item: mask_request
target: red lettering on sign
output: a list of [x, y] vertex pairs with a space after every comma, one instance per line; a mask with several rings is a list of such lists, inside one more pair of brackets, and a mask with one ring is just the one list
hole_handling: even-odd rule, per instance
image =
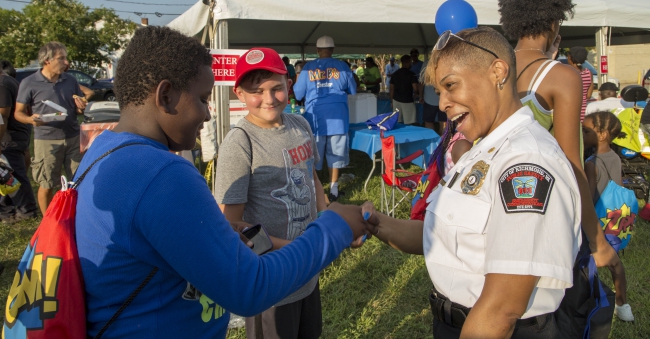
[[220, 85], [234, 85], [235, 79], [235, 70], [239, 56], [246, 51], [234, 50], [214, 50], [211, 52], [212, 60], [212, 71], [214, 76], [214, 80]]
[[600, 65], [601, 74], [608, 74], [608, 56], [604, 55], [605, 56], [601, 56]]

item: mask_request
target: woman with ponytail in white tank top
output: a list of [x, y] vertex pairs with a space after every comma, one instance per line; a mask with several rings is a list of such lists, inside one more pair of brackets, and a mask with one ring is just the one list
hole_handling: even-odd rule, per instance
[[588, 184], [583, 167], [580, 117], [583, 93], [580, 74], [573, 67], [554, 61], [561, 39], [559, 33], [562, 22], [573, 16], [574, 5], [571, 0], [499, 0], [502, 26], [507, 38], [519, 40], [515, 48], [517, 70], [517, 89], [523, 104], [530, 107], [539, 123], [553, 134], [572, 166], [580, 189], [582, 206], [582, 230], [589, 242], [590, 249], [598, 267], [613, 267], [618, 268], [623, 265], [612, 247], [606, 240], [592, 202]]

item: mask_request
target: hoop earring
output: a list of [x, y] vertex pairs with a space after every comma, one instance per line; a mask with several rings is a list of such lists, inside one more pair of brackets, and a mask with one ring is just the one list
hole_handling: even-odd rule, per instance
[[505, 77], [498, 85], [499, 89], [502, 90], [503, 90], [505, 82], [506, 82], [506, 81]]

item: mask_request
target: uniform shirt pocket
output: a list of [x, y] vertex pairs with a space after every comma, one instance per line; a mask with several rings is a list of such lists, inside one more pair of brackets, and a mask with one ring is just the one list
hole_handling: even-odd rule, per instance
[[427, 207], [427, 211], [436, 215], [438, 221], [445, 225], [436, 225], [436, 232], [441, 238], [448, 241], [447, 247], [454, 250], [457, 258], [462, 264], [462, 268], [475, 273], [482, 273], [484, 269], [486, 240], [485, 235], [485, 230], [491, 207], [490, 203], [481, 200], [474, 196], [461, 193], [442, 186], [431, 194], [435, 196]]

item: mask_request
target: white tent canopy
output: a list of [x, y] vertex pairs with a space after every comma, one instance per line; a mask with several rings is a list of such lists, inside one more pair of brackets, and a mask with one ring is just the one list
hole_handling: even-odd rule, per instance
[[[261, 46], [273, 48], [282, 54], [315, 52], [315, 43], [320, 36], [329, 35], [335, 40], [335, 53], [352, 54], [380, 53], [407, 54], [413, 46], [419, 48], [422, 55], [434, 45], [438, 37], [434, 22], [436, 12], [444, 0], [410, 0], [402, 3], [386, 0], [362, 0], [350, 2], [346, 0], [284, 0], [280, 1], [256, 0], [202, 0], [167, 25], [187, 35], [199, 37], [203, 42], [210, 41], [211, 48], [247, 49]], [[597, 46], [599, 55], [608, 53], [604, 49], [606, 32], [612, 33], [609, 44], [629, 44], [650, 42], [650, 0], [572, 0], [576, 5], [574, 18], [564, 23], [561, 29], [562, 41], [561, 47], [581, 46]], [[213, 92], [214, 121], [206, 127], [204, 134], [210, 138], [204, 144], [213, 143], [215, 147], [225, 136], [229, 129], [229, 91], [225, 86], [217, 86]], [[500, 30], [498, 6], [498, 0], [467, 0], [477, 12], [479, 25], [492, 27]], [[607, 75], [601, 75], [604, 82]], [[204, 5], [203, 1], [212, 5]]]
[[[332, 35], [336, 44], [336, 53], [406, 53], [413, 47], [428, 48], [434, 45], [437, 38], [434, 22], [436, 12], [443, 0], [412, 0], [399, 4], [393, 1], [377, 0], [365, 0], [350, 2], [343, 0], [286, 0], [271, 3], [266, 0], [218, 0], [213, 9], [215, 20], [228, 20], [228, 47], [245, 49], [257, 46], [271, 47], [282, 53], [312, 52], [317, 38], [323, 35]], [[602, 26], [612, 27], [612, 44], [650, 43], [650, 1], [626, 0], [573, 0], [576, 5], [574, 18], [564, 23], [560, 33], [563, 37], [563, 48], [574, 45], [595, 46], [595, 32]], [[168, 25], [188, 35], [200, 35], [207, 22], [210, 7], [200, 1]], [[487, 25], [499, 29], [499, 15], [497, 0], [468, 0], [477, 12], [479, 25]]]

